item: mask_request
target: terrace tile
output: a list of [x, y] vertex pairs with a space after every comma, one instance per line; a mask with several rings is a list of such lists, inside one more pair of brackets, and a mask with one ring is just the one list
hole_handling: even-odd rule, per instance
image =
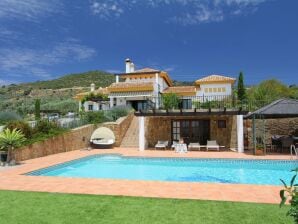
[[189, 182], [173, 182], [153, 181], [131, 180], [98, 179], [86, 178], [55, 177], [41, 176], [26, 176], [22, 174], [32, 171], [83, 157], [93, 155], [111, 153], [118, 153], [127, 156], [164, 157], [206, 158], [220, 158], [243, 159], [279, 159], [288, 160], [292, 158], [288, 155], [277, 155], [257, 156], [234, 152], [189, 152], [185, 154], [178, 154], [172, 151], [164, 151], [148, 150], [141, 152], [136, 149], [115, 148], [110, 150], [94, 150], [88, 151], [84, 150], [80, 150], [62, 153], [25, 161], [21, 165], [8, 169], [0, 169], [0, 177], [1, 181], [0, 190], [34, 191], [43, 192], [73, 193], [78, 194], [111, 195], [150, 197], [166, 198], [195, 199], [248, 202], [265, 203], [279, 203], [279, 194], [280, 186], [273, 186], [238, 184], [205, 183]]

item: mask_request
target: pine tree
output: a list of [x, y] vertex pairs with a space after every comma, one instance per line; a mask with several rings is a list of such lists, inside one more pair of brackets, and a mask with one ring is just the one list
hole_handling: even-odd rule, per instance
[[36, 99], [35, 102], [35, 119], [38, 120], [40, 119], [40, 99]]
[[238, 81], [237, 92], [238, 98], [241, 102], [242, 101], [246, 99], [246, 90], [244, 85], [244, 81], [243, 74], [241, 71], [238, 78]]

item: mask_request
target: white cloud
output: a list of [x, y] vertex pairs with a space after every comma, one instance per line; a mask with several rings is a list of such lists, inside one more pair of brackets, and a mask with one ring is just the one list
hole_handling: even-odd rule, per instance
[[79, 61], [87, 59], [95, 55], [96, 51], [89, 47], [80, 44], [77, 40], [71, 39], [64, 42], [56, 44], [51, 48], [41, 50], [37, 50], [25, 48], [4, 49], [0, 49], [0, 72], [3, 73], [10, 74], [9, 76], [31, 75], [42, 78], [48, 78], [51, 76], [48, 70], [52, 65], [63, 64], [63, 63]]
[[117, 17], [121, 15], [124, 11], [121, 7], [119, 3], [116, 2], [118, 1], [106, 1], [108, 2], [102, 1], [93, 1], [91, 5], [91, 9], [92, 13], [98, 15], [102, 18], [106, 18], [112, 16]]
[[168, 22], [175, 22], [184, 25], [190, 25], [202, 23], [217, 22], [224, 20], [226, 17], [240, 15], [255, 12], [259, 5], [269, 0], [148, 0], [144, 1], [128, 0], [92, 0], [91, 9], [94, 14], [98, 15], [102, 18], [107, 19], [115, 18], [119, 17], [127, 11], [140, 10], [140, 8], [152, 8], [163, 7], [172, 8], [172, 15], [169, 15]]
[[36, 21], [40, 16], [51, 15], [51, 14], [59, 12], [61, 9], [61, 1], [57, 0], [1, 0], [0, 3], [0, 19], [2, 18], [26, 20], [32, 21]]
[[6, 80], [0, 79], [0, 86], [5, 85], [11, 84], [13, 82]]

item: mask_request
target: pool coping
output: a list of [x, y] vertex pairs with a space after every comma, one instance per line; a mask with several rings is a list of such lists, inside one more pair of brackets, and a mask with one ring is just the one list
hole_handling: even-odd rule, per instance
[[[213, 200], [251, 202], [264, 203], [279, 203], [279, 191], [282, 186], [264, 185], [240, 184], [214, 183], [192, 182], [145, 181], [139, 180], [121, 180], [109, 179], [87, 178], [56, 177], [40, 176], [31, 176], [23, 175], [26, 173], [72, 161], [81, 159], [85, 157], [103, 154], [117, 154], [122, 156], [135, 157], [151, 157], [155, 157], [202, 159], [208, 159], [205, 157], [200, 157], [200, 153], [189, 154], [186, 156], [174, 154], [170, 152], [140, 152], [136, 150], [126, 150], [117, 148], [112, 150], [94, 150], [90, 151], [82, 150], [67, 152], [26, 161], [21, 165], [12, 169], [8, 169], [0, 172], [1, 183], [0, 189], [5, 190], [37, 191], [44, 192], [74, 193], [83, 194], [112, 195], [148, 197], [169, 198], [198, 199]], [[210, 153], [209, 159], [223, 159], [224, 158], [213, 157], [222, 154]], [[262, 158], [258, 157], [253, 159], [263, 160]], [[281, 160], [288, 160], [281, 156]], [[267, 157], [265, 160], [272, 160]], [[247, 158], [239, 158], [243, 160]], [[235, 158], [229, 158], [234, 160]]]

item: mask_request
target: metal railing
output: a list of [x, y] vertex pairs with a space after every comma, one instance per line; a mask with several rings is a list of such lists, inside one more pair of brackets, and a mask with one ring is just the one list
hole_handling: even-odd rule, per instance
[[254, 111], [261, 107], [266, 106], [269, 102], [265, 101], [245, 100], [240, 100], [235, 97], [228, 95], [216, 95], [212, 96], [195, 96], [170, 98], [170, 99], [163, 96], [155, 97], [148, 97], [147, 100], [149, 106], [148, 107], [149, 111], [154, 104], [156, 109], [158, 101], [158, 109], [232, 109], [236, 110], [240, 109], [244, 111]]
[[290, 148], [291, 157], [293, 160], [293, 151], [295, 153], [297, 161], [298, 159], [298, 150], [295, 145], [291, 145]]

